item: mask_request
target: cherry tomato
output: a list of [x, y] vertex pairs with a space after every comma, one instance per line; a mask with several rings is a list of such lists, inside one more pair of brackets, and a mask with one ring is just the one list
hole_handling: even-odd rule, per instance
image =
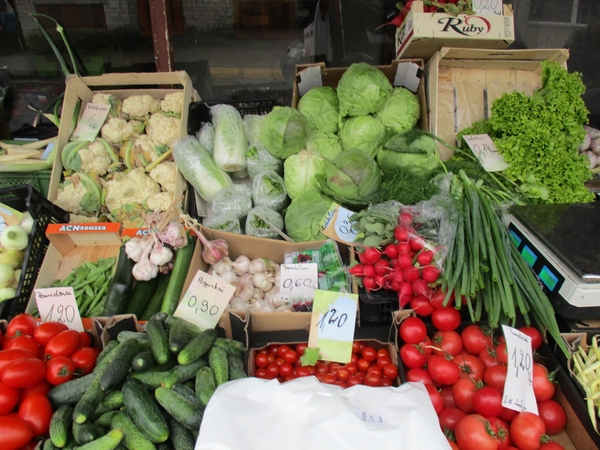
[[443, 400], [439, 391], [432, 385], [426, 383], [425, 387], [429, 395], [432, 404], [437, 415], [442, 411], [443, 407]]
[[14, 362], [22, 359], [37, 356], [25, 350], [21, 349], [14, 349], [10, 350], [4, 350], [0, 351], [0, 377], [4, 369], [10, 364]]
[[31, 315], [26, 313], [22, 313], [15, 316], [8, 324], [6, 332], [6, 336], [15, 337], [24, 334], [28, 335], [33, 336], [35, 329], [37, 325], [36, 319]]
[[306, 343], [300, 343], [296, 345], [296, 352], [298, 355], [299, 356], [303, 356], [306, 348], [308, 347], [308, 344]]
[[441, 385], [452, 385], [457, 382], [460, 376], [460, 370], [457, 364], [440, 356], [434, 355], [430, 355], [427, 361], [427, 370], [433, 381]]
[[460, 325], [461, 319], [461, 315], [459, 311], [452, 306], [447, 306], [447, 307], [435, 309], [430, 317], [435, 328], [440, 331], [451, 331], [456, 329]]
[[[287, 363], [292, 364], [296, 363], [299, 359], [299, 357], [295, 350], [288, 349], [282, 354], [283, 360]], [[280, 353], [281, 353], [281, 348], [279, 349]]]
[[43, 436], [48, 433], [50, 421], [53, 414], [53, 410], [49, 400], [44, 394], [32, 394], [23, 400], [19, 408], [18, 417], [27, 422], [31, 427], [35, 436]]
[[390, 356], [389, 350], [385, 348], [380, 348], [382, 349], [377, 350], [377, 358], [385, 358], [383, 357], [389, 358]]
[[267, 376], [268, 379], [273, 379], [278, 377], [279, 375], [279, 370], [280, 366], [276, 363], [272, 362], [268, 364], [266, 368]]
[[388, 379], [389, 378], [382, 377], [380, 386], [385, 387], [393, 386], [393, 384], [392, 380]]
[[24, 388], [31, 387], [42, 381], [45, 375], [45, 366], [42, 360], [28, 357], [18, 360], [5, 367], [2, 373], [1, 381], [10, 387], [17, 388]]
[[36, 357], [39, 353], [40, 348], [36, 340], [32, 336], [23, 334], [11, 340], [5, 347], [6, 350], [15, 349], [20, 349], [28, 351], [32, 355]]
[[268, 350], [268, 352], [276, 357], [278, 355], [279, 345], [273, 344], [269, 346], [267, 350]]
[[333, 373], [329, 373], [324, 375], [324, 382], [327, 384], [334, 384], [338, 381], [336, 375], [334, 375]]
[[545, 433], [545, 426], [543, 420], [536, 414], [529, 412], [522, 412], [517, 414], [510, 424], [510, 435], [512, 440], [517, 447], [522, 450], [537, 450], [540, 446], [540, 439]]
[[14, 409], [18, 402], [20, 396], [20, 392], [18, 389], [10, 387], [1, 382], [0, 383], [0, 415], [4, 415], [10, 413]]
[[362, 351], [362, 358], [369, 362], [374, 361], [377, 357], [377, 352], [374, 348], [370, 347], [364, 347]]
[[281, 344], [283, 345], [279, 345], [277, 352], [277, 356], [283, 357], [283, 355], [286, 351], [291, 350], [291, 348], [290, 346], [286, 344]]
[[477, 383], [468, 378], [460, 378], [457, 382], [452, 385], [452, 394], [456, 407], [468, 414], [473, 413], [473, 405], [472, 404], [474, 395], [477, 390]]
[[553, 396], [555, 392], [555, 386], [551, 380], [546, 367], [534, 361], [533, 366], [533, 388], [536, 399], [539, 402], [550, 400]]
[[455, 356], [454, 361], [459, 367], [461, 371], [460, 376], [470, 378], [476, 381], [480, 381], [484, 375], [485, 370], [483, 364], [480, 359], [476, 356], [467, 353]]
[[255, 357], [255, 363], [256, 367], [263, 368], [265, 368], [269, 363], [267, 355], [263, 353], [257, 353]]
[[358, 360], [357, 365], [359, 371], [364, 372], [366, 373], [370, 366], [370, 362], [363, 358], [362, 358]]
[[456, 356], [463, 351], [463, 343], [460, 335], [454, 331], [437, 331], [432, 337], [432, 343], [435, 348], [433, 349], [433, 353], [439, 356], [444, 356], [448, 354], [452, 356]]
[[393, 364], [389, 364], [383, 367], [383, 377], [393, 381], [397, 379], [398, 375], [398, 368]]
[[292, 374], [293, 370], [293, 366], [292, 365], [288, 363], [283, 363], [279, 368], [279, 375], [285, 378]]
[[347, 363], [345, 366], [351, 375], [357, 374], [358, 368], [356, 364], [351, 362], [352, 363]]
[[78, 331], [70, 329], [61, 332], [50, 339], [44, 349], [45, 354], [47, 359], [52, 357], [63, 356], [69, 357], [78, 349], [81, 337]]
[[76, 369], [75, 365], [70, 358], [63, 356], [56, 356], [46, 362], [46, 380], [51, 384], [55, 386], [63, 383], [72, 379]]
[[347, 383], [347, 386], [350, 387], [355, 385], [362, 384], [362, 380], [358, 377], [353, 375], [354, 376], [350, 376], [346, 383]]
[[440, 425], [443, 431], [449, 430], [454, 431], [455, 427], [459, 420], [466, 416], [467, 414], [461, 410], [456, 408], [443, 408], [438, 414]]
[[340, 367], [337, 371], [336, 376], [339, 381], [347, 382], [351, 375], [349, 370], [345, 367]]
[[267, 372], [265, 368], [259, 368], [255, 370], [254, 375], [255, 377], [265, 379], [267, 378]]
[[526, 335], [530, 336], [531, 340], [532, 350], [536, 350], [542, 345], [543, 339], [541, 332], [536, 328], [532, 326], [523, 326], [517, 329]]
[[478, 324], [470, 324], [463, 329], [461, 333], [464, 349], [471, 354], [477, 356], [485, 349], [494, 347], [491, 334], [484, 331]]
[[538, 403], [538, 415], [543, 420], [547, 435], [555, 435], [560, 433], [565, 428], [567, 420], [567, 416], [565, 410], [559, 403], [552, 399]]
[[408, 317], [400, 323], [399, 330], [399, 335], [403, 342], [410, 344], [417, 344], [423, 341], [427, 333], [426, 326], [422, 319], [415, 317]]
[[78, 372], [85, 375], [91, 373], [95, 367], [97, 358], [100, 352], [100, 349], [93, 347], [84, 347], [80, 348], [73, 353], [70, 358], [73, 362]]
[[353, 341], [352, 346], [352, 353], [355, 354], [359, 355], [361, 351], [361, 343], [358, 341]]
[[502, 405], [502, 392], [494, 387], [490, 386], [484, 386], [483, 388], [477, 389], [472, 398], [472, 405], [475, 413], [485, 416], [499, 416], [502, 412], [504, 408]]
[[376, 387], [381, 386], [381, 375], [375, 372], [371, 372], [366, 375], [364, 380], [364, 384], [368, 386]]
[[483, 381], [484, 379], [485, 384], [492, 386], [503, 391], [507, 374], [507, 366], [502, 364], [498, 364], [489, 368], [485, 371]]
[[282, 357], [278, 356], [274, 358], [276, 359], [275, 360], [274, 362], [278, 365], [280, 366], [285, 363], [284, 359]]
[[33, 439], [34, 433], [29, 423], [21, 419], [15, 415], [6, 415], [4, 416], [0, 416], [0, 436], [2, 436], [2, 446], [3, 450], [17, 450], [26, 445]]
[[296, 376], [299, 377], [311, 376], [310, 371], [307, 367], [299, 367], [297, 370]]
[[461, 450], [498, 450], [498, 441], [490, 426], [489, 421], [482, 416], [477, 414], [471, 414], [464, 417], [458, 421], [455, 427], [454, 434], [458, 445]]
[[50, 339], [59, 333], [68, 329], [68, 327], [64, 323], [51, 321], [49, 322], [44, 322], [37, 326], [33, 332], [33, 336], [39, 345], [43, 347], [47, 344]]

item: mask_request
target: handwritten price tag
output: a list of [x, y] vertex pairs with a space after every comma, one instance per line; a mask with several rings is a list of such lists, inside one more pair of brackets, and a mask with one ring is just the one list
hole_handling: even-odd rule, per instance
[[51, 288], [42, 288], [34, 290], [35, 299], [40, 316], [43, 322], [55, 321], [63, 323], [71, 329], [78, 331], [84, 331], [83, 325], [76, 301], [73, 289], [72, 287], [53, 287]]
[[96, 138], [110, 111], [110, 105], [106, 104], [100, 104], [88, 103], [85, 108], [71, 137], [70, 140], [85, 140], [92, 141]]
[[303, 263], [301, 264], [282, 264], [280, 267], [281, 272], [280, 281], [280, 295], [282, 300], [295, 305], [303, 305], [308, 304], [312, 305], [315, 290], [318, 286], [318, 263]]
[[334, 202], [329, 209], [321, 221], [320, 226], [321, 232], [328, 237], [342, 243], [351, 244], [356, 240], [357, 232], [354, 230], [349, 218], [354, 212], [342, 207]]
[[472, 7], [475, 12], [483, 15], [487, 14], [502, 15], [503, 13], [503, 4], [502, 0], [472, 0]]
[[533, 357], [530, 337], [516, 329], [503, 325], [502, 327], [506, 342], [508, 358], [508, 365], [503, 397], [502, 404], [504, 407], [518, 411], [529, 411], [538, 414], [537, 405], [533, 389]]
[[218, 323], [223, 312], [235, 292], [235, 287], [227, 283], [222, 279], [218, 277], [210, 275], [202, 271], [198, 271], [174, 313], [174, 316], [183, 318], [196, 325], [202, 329], [215, 328]]
[[352, 294], [320, 290], [315, 290], [309, 337], [309, 347], [319, 349], [323, 360], [345, 363], [350, 362], [351, 358], [355, 327], [358, 298], [357, 294]]
[[491, 172], [502, 171], [509, 167], [503, 156], [499, 153], [489, 135], [485, 134], [479, 135], [464, 135], [463, 137], [475, 156], [476, 156], [486, 171]]

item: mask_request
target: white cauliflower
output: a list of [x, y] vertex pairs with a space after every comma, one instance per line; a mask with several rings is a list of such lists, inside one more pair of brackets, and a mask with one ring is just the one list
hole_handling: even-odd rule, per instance
[[181, 116], [183, 109], [183, 104], [184, 96], [183, 91], [167, 94], [163, 100], [160, 103], [161, 110], [166, 113], [172, 113], [177, 114]]
[[122, 102], [119, 98], [112, 94], [99, 93], [95, 93], [92, 99], [92, 103], [97, 104], [107, 104], [111, 106], [109, 114], [110, 117], [117, 117], [121, 115], [122, 106]]
[[145, 94], [141, 94], [139, 95], [133, 95], [125, 99], [122, 106], [122, 115], [127, 119], [135, 119], [143, 121], [147, 119], [152, 114], [160, 110], [160, 102], [152, 97], [151, 95]]
[[57, 193], [57, 199], [53, 202], [70, 213], [81, 215], [97, 215], [101, 205], [101, 187], [100, 182], [96, 176], [80, 172], [67, 177], [59, 186]]
[[166, 116], [161, 113], [156, 113], [151, 116], [146, 127], [146, 133], [156, 142], [167, 145], [168, 147], [172, 147], [181, 135], [181, 118]]
[[153, 161], [159, 157], [169, 149], [163, 144], [156, 143], [148, 134], [143, 134], [133, 140], [133, 144], [137, 152], [144, 152], [148, 156], [151, 161]]
[[106, 182], [104, 189], [106, 206], [109, 211], [117, 210], [125, 205], [137, 203], [142, 204], [149, 198], [161, 191], [160, 185], [151, 179], [145, 172], [143, 168], [137, 168], [125, 173], [116, 173], [113, 179]]
[[99, 218], [95, 216], [91, 217], [85, 216], [84, 215], [70, 214], [69, 221], [71, 223], [89, 223], [98, 222]]
[[[106, 146], [100, 139], [96, 139], [86, 147], [79, 150], [78, 154], [81, 159], [81, 169], [83, 172], [96, 174], [101, 176], [107, 173], [111, 164], [113, 163], [116, 156], [114, 152], [106, 140]], [[112, 157], [110, 154], [111, 148], [112, 150]]]
[[128, 121], [120, 118], [110, 118], [101, 129], [101, 137], [107, 140], [112, 145], [118, 148], [122, 146], [124, 142], [140, 135], [144, 130], [144, 125], [142, 122], [135, 120]]
[[79, 215], [85, 215], [81, 205], [81, 201], [83, 197], [88, 191], [82, 183], [72, 183], [70, 184], [64, 184], [60, 186], [57, 192], [57, 197], [54, 203], [63, 209], [71, 213]]
[[162, 192], [149, 197], [146, 201], [145, 205], [148, 210], [153, 211], [166, 211], [169, 207], [174, 199], [172, 194], [168, 192]]
[[170, 194], [172, 199], [175, 191], [175, 187], [177, 171], [177, 167], [175, 162], [167, 161], [159, 164], [150, 171], [149, 175], [153, 180], [161, 185], [162, 189]]

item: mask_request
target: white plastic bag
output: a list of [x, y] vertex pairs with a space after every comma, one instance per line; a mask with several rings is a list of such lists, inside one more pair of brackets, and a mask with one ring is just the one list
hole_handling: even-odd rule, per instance
[[286, 450], [321, 450], [342, 449], [347, 450], [373, 448], [380, 450], [446, 450], [451, 449], [440, 428], [438, 419], [426, 390], [421, 383], [406, 383], [398, 387], [371, 387], [359, 385], [344, 389], [334, 385], [322, 384], [312, 375], [283, 383], [255, 378], [246, 378], [223, 384], [214, 393], [205, 411], [195, 450], [261, 450], [278, 449], [285, 445]]
[[303, 32], [304, 40], [304, 56], [325, 55], [328, 61], [332, 60], [333, 56], [333, 48], [332, 48], [328, 13], [326, 16], [322, 16], [321, 9], [320, 0], [317, 3], [313, 22], [306, 27]]

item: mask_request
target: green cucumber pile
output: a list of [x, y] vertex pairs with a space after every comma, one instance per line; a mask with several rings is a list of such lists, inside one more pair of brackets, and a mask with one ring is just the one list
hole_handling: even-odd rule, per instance
[[115, 340], [109, 341], [98, 358], [96, 367], [92, 373], [54, 387], [47, 394], [55, 411], [51, 419], [49, 437], [43, 444], [42, 449], [111, 450], [121, 448], [140, 450], [168, 449], [193, 450], [198, 434], [204, 410], [216, 388], [225, 382], [247, 376], [244, 370], [244, 346], [240, 342], [219, 337], [215, 329], [203, 330], [183, 319], [160, 312], [150, 318], [144, 332], [121, 331]]

